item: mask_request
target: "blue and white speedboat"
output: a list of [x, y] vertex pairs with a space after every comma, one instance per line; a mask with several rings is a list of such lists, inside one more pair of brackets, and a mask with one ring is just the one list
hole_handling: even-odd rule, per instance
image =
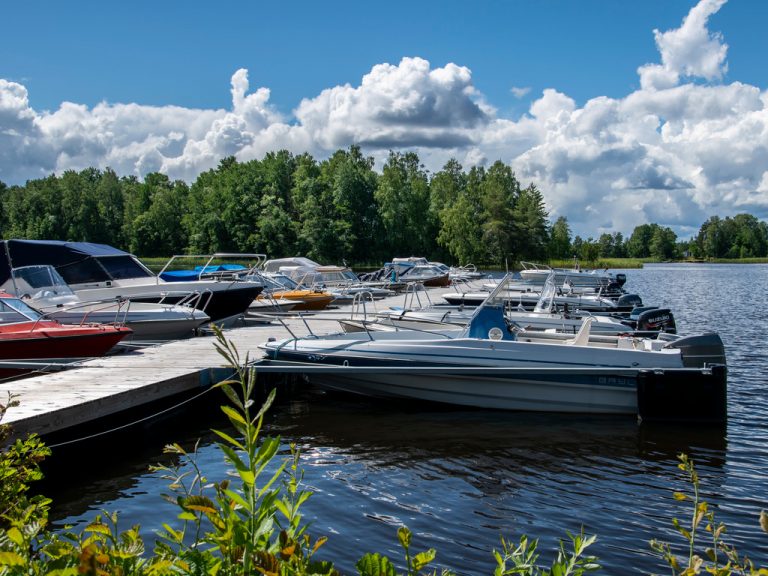
[[591, 318], [585, 318], [577, 335], [554, 335], [522, 330], [503, 315], [508, 276], [476, 310], [465, 328], [460, 330], [430, 331], [367, 331], [269, 341], [259, 346], [270, 361], [299, 363], [310, 380], [324, 387], [365, 395], [410, 398], [485, 408], [540, 411], [617, 414], [641, 413], [652, 404], [663, 403], [662, 411], [681, 414], [703, 399], [712, 405], [716, 420], [725, 415], [726, 356], [722, 340], [714, 333], [686, 336], [662, 334], [655, 338], [624, 336], [590, 338]]

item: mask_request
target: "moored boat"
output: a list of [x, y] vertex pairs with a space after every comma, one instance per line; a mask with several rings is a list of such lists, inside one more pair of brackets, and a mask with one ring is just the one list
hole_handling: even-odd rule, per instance
[[0, 292], [0, 377], [4, 378], [20, 375], [35, 369], [21, 366], [32, 361], [42, 366], [47, 363], [58, 364], [67, 361], [103, 356], [122, 340], [133, 333], [131, 329], [121, 325], [87, 323], [76, 325], [66, 325], [54, 320], [48, 319], [16, 297], [4, 292]]
[[[32, 265], [52, 265], [74, 292], [84, 301], [102, 301], [120, 298], [129, 299], [133, 302], [148, 302], [174, 304], [181, 301], [193, 302], [194, 307], [206, 313], [212, 321], [221, 321], [244, 313], [252, 301], [261, 293], [263, 286], [256, 282], [245, 282], [231, 276], [170, 282], [156, 275], [133, 255], [105, 244], [43, 240], [24, 240], [13, 239], [0, 241], [0, 285], [9, 279], [13, 268]], [[176, 259], [189, 257], [173, 256], [166, 268]]]
[[265, 285], [265, 290], [254, 302], [258, 305], [269, 305], [275, 300], [287, 300], [295, 302], [290, 310], [303, 311], [316, 311], [326, 309], [334, 300], [334, 295], [324, 290], [306, 288], [299, 285], [290, 278], [280, 273], [261, 272], [260, 275]]
[[[465, 329], [438, 332], [392, 331], [348, 333], [273, 341], [260, 345], [268, 359], [284, 362], [299, 362], [310, 379], [325, 387], [359, 394], [420, 399], [474, 407], [519, 410], [617, 414], [637, 413], [643, 405], [642, 417], [651, 417], [656, 408], [673, 398], [680, 400], [680, 389], [712, 401], [706, 418], [723, 419], [725, 412], [726, 361], [723, 343], [715, 332], [682, 337], [668, 333], [653, 339], [631, 336], [602, 337], [599, 341], [590, 338], [590, 319], [585, 319], [576, 336], [555, 338], [520, 330], [504, 318], [504, 293], [507, 284], [503, 282], [475, 312]], [[681, 415], [686, 412], [684, 405], [679, 407]]]
[[184, 303], [167, 304], [136, 302], [120, 298], [96, 302], [85, 302], [74, 293], [55, 269], [48, 265], [13, 268], [10, 277], [0, 288], [19, 297], [46, 316], [65, 324], [102, 323], [122, 323], [133, 331], [131, 342], [137, 344], [179, 339], [193, 336], [198, 328], [210, 321], [210, 317], [202, 311]]

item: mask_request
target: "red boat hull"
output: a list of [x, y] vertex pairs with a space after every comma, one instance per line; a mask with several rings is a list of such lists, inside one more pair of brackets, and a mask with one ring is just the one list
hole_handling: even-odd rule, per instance
[[[0, 325], [0, 361], [6, 362], [42, 359], [89, 358], [103, 356], [125, 337], [133, 333], [130, 328], [107, 325], [65, 325], [49, 321], [38, 321], [4, 325]], [[31, 370], [4, 367], [0, 365], [0, 377], [14, 376], [28, 372]]]

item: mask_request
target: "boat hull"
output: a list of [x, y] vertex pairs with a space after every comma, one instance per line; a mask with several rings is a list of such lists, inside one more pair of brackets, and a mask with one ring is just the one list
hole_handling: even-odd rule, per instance
[[636, 349], [592, 350], [586, 346], [515, 341], [496, 341], [454, 337], [446, 331], [444, 338], [426, 333], [405, 342], [399, 332], [371, 332], [366, 335], [348, 334], [326, 339], [274, 342], [261, 345], [270, 359], [301, 363], [309, 380], [323, 387], [362, 395], [407, 398], [483, 408], [536, 411], [607, 414], [638, 414], [638, 380], [644, 371], [653, 371], [661, 381], [671, 384], [708, 373], [704, 368], [685, 366], [679, 350], [645, 351]]
[[479, 408], [524, 411], [607, 414], [636, 414], [638, 410], [635, 373], [614, 374], [609, 377], [592, 374], [575, 375], [564, 371], [545, 374], [522, 370], [509, 370], [503, 375], [460, 374], [443, 373], [438, 375], [428, 373], [370, 374], [347, 375], [342, 372], [312, 375], [308, 379], [324, 388], [367, 396], [413, 399]]
[[23, 331], [20, 325], [2, 327], [7, 331], [0, 331], [0, 361], [7, 364], [0, 366], [0, 377], [4, 378], [29, 373], [30, 369], [13, 368], [8, 363], [15, 361], [57, 359], [82, 359], [103, 356], [122, 340], [133, 333], [129, 328], [101, 325], [67, 326], [61, 325], [55, 326], [53, 322], [38, 322], [36, 326], [30, 323], [30, 331]]
[[55, 310], [41, 309], [47, 316], [67, 325], [77, 325], [84, 322], [110, 324], [122, 324], [133, 330], [132, 341], [161, 341], [181, 339], [193, 336], [199, 327], [210, 320], [208, 316], [200, 311], [192, 308], [188, 310], [171, 308], [164, 309], [156, 308], [152, 311], [144, 313], [134, 309], [124, 311], [116, 306], [106, 309], [86, 310], [76, 307], [71, 309]]
[[[128, 284], [111, 287], [86, 288], [72, 287], [82, 300], [104, 300], [118, 297], [130, 299], [132, 302], [174, 304], [186, 302], [208, 315], [212, 323], [244, 313], [264, 288], [259, 284], [246, 282], [226, 283], [213, 282], [207, 286], [203, 282], [198, 284], [192, 283], [169, 283], [153, 285], [141, 284]], [[199, 298], [190, 300], [190, 294], [196, 292], [200, 294]]]

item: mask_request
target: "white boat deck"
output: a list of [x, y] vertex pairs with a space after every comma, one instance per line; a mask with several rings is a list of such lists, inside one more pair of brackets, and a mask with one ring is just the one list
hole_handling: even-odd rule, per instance
[[[214, 347], [215, 338], [206, 336], [171, 342], [126, 353], [86, 361], [76, 368], [0, 383], [0, 400], [5, 404], [9, 393], [14, 394], [20, 405], [8, 410], [2, 422], [12, 425], [16, 436], [34, 432], [45, 435], [181, 393], [205, 388], [228, 377], [224, 360]], [[225, 338], [233, 343], [244, 360], [247, 354], [252, 361], [263, 355], [256, 346], [271, 337], [279, 339], [292, 336], [278, 320], [268, 324], [258, 323], [225, 330]], [[352, 306], [347, 305], [305, 317], [313, 333], [322, 334], [342, 331], [337, 319], [350, 317]], [[284, 321], [297, 337], [310, 333], [304, 321], [297, 314], [284, 316]], [[404, 295], [397, 295], [375, 302], [375, 309], [380, 310], [389, 306], [403, 306]], [[429, 291], [433, 302], [443, 302], [439, 295], [451, 289], [439, 288]], [[374, 310], [370, 301], [366, 306], [369, 313]]]

